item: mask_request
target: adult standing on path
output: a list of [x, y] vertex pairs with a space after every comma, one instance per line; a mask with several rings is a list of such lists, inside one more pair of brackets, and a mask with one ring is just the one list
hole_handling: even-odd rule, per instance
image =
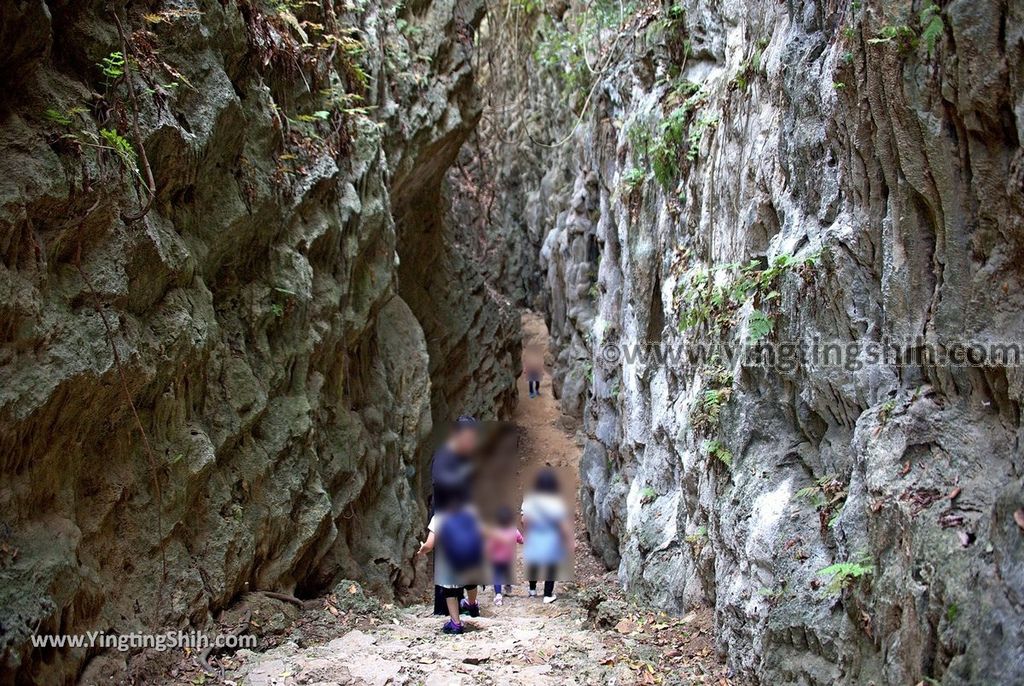
[[[449, 437], [434, 453], [431, 464], [432, 495], [430, 507], [430, 519], [434, 522], [435, 515], [456, 506], [461, 506], [470, 503], [473, 472], [472, 456], [477, 449], [479, 438], [479, 424], [472, 416], [462, 415], [454, 422]], [[449, 613], [445, 589], [435, 582], [434, 591], [434, 615], [444, 615]]]
[[479, 438], [478, 422], [471, 416], [463, 415], [456, 420], [448, 438], [442, 446], [436, 450], [432, 458], [431, 475], [433, 492], [431, 506], [432, 512], [447, 508], [452, 502], [469, 502], [473, 471], [472, 456], [476, 451]]

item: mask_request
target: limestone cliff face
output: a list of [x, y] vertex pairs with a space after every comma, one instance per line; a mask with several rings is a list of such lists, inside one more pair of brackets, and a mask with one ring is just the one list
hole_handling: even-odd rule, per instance
[[491, 6], [482, 23], [477, 74], [483, 96], [483, 111], [479, 124], [461, 150], [456, 166], [449, 172], [452, 202], [452, 224], [461, 228], [463, 243], [497, 290], [521, 306], [544, 312], [547, 308], [545, 274], [541, 264], [540, 249], [546, 233], [563, 209], [565, 188], [572, 178], [568, 165], [551, 163], [565, 148], [550, 147], [552, 133], [570, 125], [571, 115], [557, 98], [558, 78], [536, 66], [532, 56], [540, 13], [525, 13], [516, 2]]
[[[828, 365], [811, 361], [763, 367], [728, 357], [696, 354], [699, 341], [740, 343], [891, 342], [907, 357], [923, 349], [946, 350], [956, 342], [1017, 342], [1024, 327], [1021, 293], [1024, 34], [1020, 3], [942, 2], [683, 2], [648, 5], [624, 17], [612, 3], [596, 28], [593, 12], [547, 10], [537, 25], [538, 54], [554, 46], [565, 58], [545, 63], [565, 84], [554, 94], [583, 115], [568, 144], [544, 157], [545, 172], [575, 179], [547, 197], [563, 198], [542, 247], [562, 407], [584, 423], [583, 507], [592, 543], [631, 591], [672, 611], [707, 602], [715, 608], [717, 640], [734, 668], [765, 683], [1009, 683], [1024, 680], [1024, 537], [1013, 516], [1024, 504], [1020, 369], [1006, 363], [968, 369], [919, 358], [908, 363]], [[579, 26], [590, 27], [587, 40], [564, 46]], [[650, 348], [631, 358], [619, 350], [630, 343]]]
[[[49, 684], [74, 677], [88, 655], [83, 651], [32, 651], [26, 642], [33, 629], [41, 633], [124, 632], [162, 626], [202, 626], [244, 590], [317, 591], [338, 575], [362, 580], [377, 593], [390, 595], [409, 585], [416, 574], [410, 562], [425, 511], [417, 495], [424, 472], [424, 443], [432, 427], [463, 408], [500, 415], [514, 400], [514, 356], [518, 334], [499, 302], [479, 288], [479, 274], [468, 264], [432, 284], [431, 298], [450, 300], [471, 282], [475, 292], [454, 321], [449, 310], [432, 311], [409, 282], [433, 260], [458, 264], [458, 252], [442, 221], [418, 225], [415, 207], [441, 204], [441, 183], [458, 147], [476, 123], [480, 107], [469, 60], [481, 6], [473, 0], [397, 3], [186, 2], [119, 5], [127, 54], [107, 3], [29, 0], [7, 4], [0, 14], [0, 360], [0, 649], [0, 682], [16, 676]], [[480, 360], [493, 347], [495, 365], [468, 380], [447, 375], [448, 357]], [[457, 327], [456, 341], [441, 349], [433, 338]], [[490, 338], [474, 338], [465, 322], [490, 327]], [[457, 380], [460, 394], [442, 404], [448, 385]], [[156, 192], [149, 201], [147, 162]]]

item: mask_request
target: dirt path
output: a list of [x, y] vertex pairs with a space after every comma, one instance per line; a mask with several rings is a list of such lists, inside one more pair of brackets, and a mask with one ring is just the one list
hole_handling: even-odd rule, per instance
[[[644, 611], [626, 601], [618, 592], [614, 576], [603, 571], [578, 531], [574, 582], [559, 582], [557, 602], [547, 605], [526, 596], [526, 585], [517, 585], [502, 607], [494, 606], [490, 588], [480, 594], [481, 617], [464, 619], [468, 630], [461, 637], [440, 634], [441, 618], [433, 616], [428, 602], [400, 609], [380, 605], [363, 596], [355, 583], [324, 599], [323, 606], [305, 610], [288, 639], [264, 653], [241, 652], [226, 661], [228, 681], [259, 686], [289, 686], [300, 684], [540, 684], [729, 683], [711, 648], [707, 614], [693, 613], [681, 619]], [[566, 493], [577, 493], [579, 447], [558, 425], [559, 409], [552, 396], [550, 375], [545, 373], [539, 398], [529, 399], [525, 377], [519, 380], [520, 403], [513, 420], [520, 430], [521, 482], [546, 463], [559, 470]], [[540, 316], [526, 313], [523, 319], [526, 349], [547, 349], [547, 331]]]

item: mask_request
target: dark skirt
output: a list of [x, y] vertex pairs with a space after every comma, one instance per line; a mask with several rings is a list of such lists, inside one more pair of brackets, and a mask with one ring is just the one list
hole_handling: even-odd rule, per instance
[[[434, 604], [433, 615], [448, 616], [448, 611], [446, 601], [444, 594], [444, 589], [438, 585], [434, 585]], [[464, 589], [459, 589], [460, 593], [460, 601], [464, 591]]]

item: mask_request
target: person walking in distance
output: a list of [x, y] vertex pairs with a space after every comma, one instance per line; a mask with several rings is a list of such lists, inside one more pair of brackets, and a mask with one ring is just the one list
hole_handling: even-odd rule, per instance
[[540, 387], [543, 374], [543, 361], [541, 356], [537, 352], [533, 351], [525, 355], [524, 371], [527, 376], [528, 383], [529, 397], [532, 399], [540, 396]]

